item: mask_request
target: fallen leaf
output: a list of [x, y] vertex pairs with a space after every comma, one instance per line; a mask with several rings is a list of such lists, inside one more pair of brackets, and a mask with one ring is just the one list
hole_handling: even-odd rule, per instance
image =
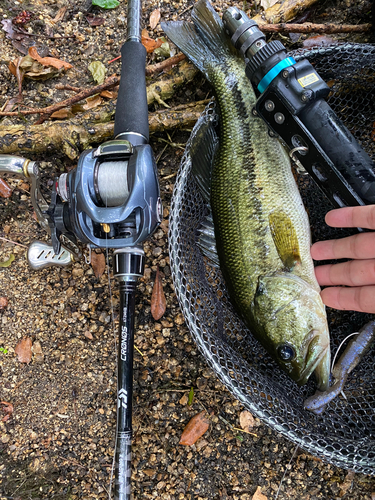
[[18, 357], [18, 361], [22, 363], [28, 363], [31, 361], [32, 355], [31, 346], [32, 348], [32, 342], [30, 338], [26, 337], [21, 340], [17, 345], [15, 349], [15, 353], [16, 353]]
[[94, 96], [89, 97], [85, 99], [85, 103], [77, 103], [73, 105], [72, 104], [71, 110], [73, 114], [77, 114], [77, 113], [86, 111], [92, 109], [96, 107], [102, 103], [102, 99], [99, 94], [95, 94]]
[[88, 68], [91, 73], [94, 80], [94, 81], [100, 85], [104, 82], [105, 78], [106, 69], [104, 65], [101, 61], [92, 61], [88, 67]]
[[10, 254], [9, 259], [5, 261], [1, 262], [0, 263], [0, 268], [5, 268], [10, 266], [13, 261], [14, 261], [15, 257], [13, 254]]
[[73, 67], [71, 64], [61, 60], [51, 57], [43, 57], [39, 56], [39, 55], [36, 48], [34, 47], [30, 47], [28, 53], [30, 56], [44, 66], [51, 66], [59, 70], [62, 69], [69, 69]]
[[194, 390], [192, 386], [189, 392], [188, 401], [188, 405], [191, 406], [193, 402], [194, 396]]
[[4, 310], [8, 305], [8, 299], [5, 297], [0, 297], [0, 310]]
[[52, 23], [55, 24], [62, 20], [63, 20], [64, 17], [67, 10], [67, 6], [64, 6], [60, 8], [56, 15], [54, 19], [52, 19]]
[[162, 42], [160, 46], [161, 47], [156, 48], [154, 51], [155, 54], [160, 57], [167, 58], [171, 56], [171, 52], [169, 42], [163, 37], [158, 40]]
[[94, 6], [98, 6], [104, 9], [113, 9], [119, 6], [119, 2], [116, 0], [92, 0], [92, 5]]
[[63, 108], [59, 110], [58, 110], [51, 114], [51, 118], [60, 119], [72, 118], [70, 117], [74, 116], [74, 114], [71, 110], [70, 108]]
[[157, 26], [160, 20], [161, 14], [159, 9], [156, 9], [151, 13], [150, 18], [150, 26], [152, 30]]
[[157, 265], [157, 268], [154, 285], [153, 287], [151, 299], [151, 314], [155, 320], [159, 320], [164, 314], [166, 310], [166, 301], [163, 289], [161, 278], [159, 272], [159, 268]]
[[327, 46], [332, 44], [339, 43], [335, 39], [329, 36], [325, 35], [318, 35], [316, 36], [310, 37], [304, 40], [303, 43], [303, 47], [305, 48], [320, 47]]
[[27, 33], [22, 33], [15, 29], [11, 19], [3, 19], [1, 22], [3, 26], [3, 30], [7, 33], [7, 38], [11, 39], [12, 40], [21, 40], [25, 38], [30, 38]]
[[[45, 80], [53, 77], [57, 75], [60, 70], [53, 66], [44, 66], [28, 54], [25, 57], [17, 59], [9, 64], [9, 70], [17, 77], [20, 87], [20, 80], [18, 76], [17, 71], [21, 72], [22, 77], [25, 76], [31, 79], [38, 80]], [[43, 58], [46, 59], [54, 59], [52, 58]], [[33, 48], [34, 47], [30, 47], [29, 50]]]
[[155, 40], [149, 37], [146, 29], [145, 29], [143, 30], [142, 31], [142, 35], [141, 40], [142, 38], [142, 43], [145, 47], [148, 54], [152, 52], [157, 48], [161, 46], [163, 42], [161, 39]]
[[100, 94], [100, 96], [111, 99], [115, 97], [116, 97], [117, 93], [115, 91], [103, 90]]
[[203, 411], [196, 415], [189, 421], [182, 434], [180, 440], [179, 444], [189, 446], [193, 445], [209, 428], [209, 421], [206, 415], [205, 409]]
[[261, 487], [259, 486], [258, 485], [257, 489], [254, 494], [252, 498], [252, 500], [268, 500], [266, 496], [261, 493]]
[[95, 276], [98, 278], [104, 273], [106, 264], [105, 259], [105, 254], [101, 253], [92, 252], [91, 257], [91, 264], [94, 271]]
[[22, 94], [22, 84], [24, 76], [24, 73], [21, 67], [21, 65], [23, 58], [17, 58], [14, 62], [10, 62], [8, 67], [11, 72], [14, 76], [16, 76], [18, 84], [18, 94], [17, 98], [18, 102], [22, 102], [23, 99]]
[[8, 421], [10, 418], [13, 412], [14, 408], [12, 403], [1, 401], [0, 404], [5, 406], [2, 409], [2, 410], [5, 414], [1, 421], [4, 422]]
[[0, 196], [4, 198], [9, 198], [12, 194], [12, 190], [11, 188], [6, 181], [0, 178]]
[[105, 23], [105, 19], [100, 17], [94, 16], [86, 16], [86, 19], [90, 26], [100, 26], [104, 24]]
[[248, 432], [254, 427], [255, 421], [254, 417], [253, 416], [250, 412], [245, 410], [241, 412], [239, 417], [240, 423], [241, 428], [246, 431]]

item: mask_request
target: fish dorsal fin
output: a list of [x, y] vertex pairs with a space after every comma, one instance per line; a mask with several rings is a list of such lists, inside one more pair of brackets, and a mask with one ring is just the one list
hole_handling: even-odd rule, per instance
[[301, 264], [301, 259], [297, 234], [292, 222], [288, 215], [282, 211], [274, 211], [269, 216], [269, 220], [271, 232], [278, 254], [286, 269], [290, 270], [294, 268], [296, 264]]
[[217, 115], [208, 114], [201, 117], [198, 121], [193, 131], [190, 149], [190, 154], [192, 166], [192, 173], [206, 202], [210, 203], [211, 179], [211, 175], [214, 156], [218, 147], [219, 141], [215, 128], [215, 124], [217, 120]]

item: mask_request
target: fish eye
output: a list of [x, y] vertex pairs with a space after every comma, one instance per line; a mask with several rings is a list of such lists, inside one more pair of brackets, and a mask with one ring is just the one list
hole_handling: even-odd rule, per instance
[[277, 349], [277, 353], [279, 357], [282, 361], [291, 361], [294, 359], [295, 355], [295, 350], [288, 344], [280, 344]]

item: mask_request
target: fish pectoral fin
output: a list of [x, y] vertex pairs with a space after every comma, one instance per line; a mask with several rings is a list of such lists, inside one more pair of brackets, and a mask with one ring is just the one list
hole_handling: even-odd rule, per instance
[[301, 259], [298, 240], [296, 231], [290, 218], [285, 212], [279, 211], [274, 211], [269, 216], [269, 220], [271, 232], [278, 254], [286, 269], [290, 270], [293, 269], [296, 264], [301, 264]]

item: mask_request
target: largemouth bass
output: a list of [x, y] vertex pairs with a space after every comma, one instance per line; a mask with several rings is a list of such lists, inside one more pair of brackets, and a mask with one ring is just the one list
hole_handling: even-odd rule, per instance
[[230, 297], [239, 314], [256, 337], [291, 378], [302, 386], [315, 371], [319, 391], [329, 386], [330, 362], [329, 333], [325, 309], [320, 296], [320, 289], [315, 277], [313, 263], [310, 253], [311, 238], [308, 218], [291, 170], [289, 157], [278, 140], [270, 137], [263, 121], [252, 114], [256, 99], [252, 86], [245, 74], [244, 62], [235, 52], [224, 30], [221, 20], [207, 0], [199, 0], [192, 12], [193, 24], [185, 22], [162, 23], [162, 27], [167, 35], [187, 56], [212, 84], [219, 109], [220, 123], [218, 146], [215, 151], [215, 134], [212, 123], [205, 123], [197, 135], [203, 149], [199, 155], [199, 144], [194, 147], [193, 168], [198, 174], [198, 183], [203, 187], [208, 182], [206, 190], [210, 198], [219, 262]]

